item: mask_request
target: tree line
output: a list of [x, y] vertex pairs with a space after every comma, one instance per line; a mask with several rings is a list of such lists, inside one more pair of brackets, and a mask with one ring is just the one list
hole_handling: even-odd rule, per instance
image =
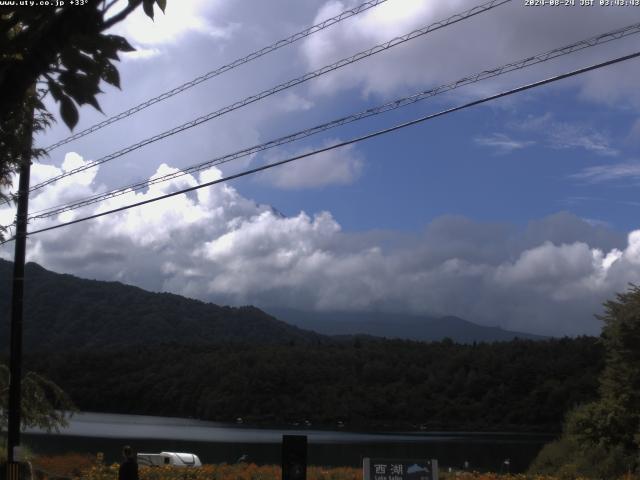
[[177, 344], [104, 351], [69, 351], [30, 356], [26, 360], [28, 367], [45, 375], [63, 388], [81, 410], [107, 412], [191, 417], [219, 421], [234, 421], [240, 416], [246, 423], [278, 425], [309, 422], [315, 426], [335, 426], [339, 421], [351, 428], [401, 428], [545, 431], [560, 431], [564, 414], [573, 407], [596, 398], [599, 374], [603, 366], [603, 349], [598, 339], [592, 337], [568, 338], [543, 341], [516, 340], [508, 342], [461, 345], [448, 340], [431, 343], [354, 337], [321, 345], [291, 342], [287, 345], [226, 344], [207, 346], [188, 346]]

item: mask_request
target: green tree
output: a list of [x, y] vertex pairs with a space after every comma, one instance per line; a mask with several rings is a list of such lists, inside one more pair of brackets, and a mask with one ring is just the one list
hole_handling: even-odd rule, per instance
[[633, 285], [628, 291], [617, 295], [616, 299], [605, 303], [605, 314], [599, 318], [604, 322], [602, 338], [605, 349], [605, 367], [600, 379], [600, 399], [574, 412], [570, 418], [568, 428], [576, 435], [582, 444], [601, 445], [606, 448], [621, 447], [628, 452], [637, 451], [640, 444], [640, 378], [640, 287]]
[[576, 408], [567, 415], [563, 437], [543, 450], [533, 466], [533, 470], [539, 473], [548, 473], [553, 468], [573, 474], [606, 476], [615, 476], [640, 468], [638, 453], [640, 446], [640, 287], [632, 284], [628, 291], [617, 295], [615, 300], [607, 301], [604, 305], [606, 313], [598, 318], [604, 322], [601, 338], [605, 351], [605, 367], [600, 376], [599, 399]]
[[[57, 430], [67, 425], [67, 418], [77, 409], [69, 397], [60, 387], [50, 380], [34, 372], [30, 371], [25, 374], [22, 381], [22, 403], [21, 408], [22, 428], [35, 427], [49, 431]], [[10, 373], [6, 365], [0, 364], [0, 431], [6, 429], [8, 420], [9, 386]]]
[[[154, 3], [164, 12], [167, 0], [129, 0], [125, 7], [115, 0], [87, 0], [82, 6], [68, 4], [60, 7], [0, 7], [0, 93], [0, 168], [0, 190], [8, 185], [25, 152], [25, 122], [31, 122], [31, 107], [35, 107], [36, 129], [45, 128], [52, 118], [41, 100], [48, 92], [59, 105], [61, 118], [71, 130], [76, 125], [79, 117], [77, 106], [88, 104], [100, 110], [96, 95], [101, 93], [100, 85], [102, 81], [120, 88], [120, 81], [118, 71], [113, 62], [119, 59], [118, 53], [135, 50], [123, 37], [105, 33], [109, 29], [126, 18], [130, 13], [141, 6], [149, 17], [154, 18]], [[33, 95], [33, 86], [37, 86], [37, 95]], [[42, 155], [42, 151], [35, 151], [34, 156]], [[32, 105], [28, 105], [28, 97], [32, 97]]]

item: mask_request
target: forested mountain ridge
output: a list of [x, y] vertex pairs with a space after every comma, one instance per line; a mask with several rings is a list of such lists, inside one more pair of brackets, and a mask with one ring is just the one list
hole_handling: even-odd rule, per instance
[[[62, 386], [81, 410], [178, 416], [227, 421], [242, 417], [249, 423], [270, 425], [309, 421], [316, 425], [334, 426], [340, 421], [353, 428], [433, 429], [559, 431], [566, 410], [595, 398], [604, 355], [598, 338], [589, 337], [460, 345], [450, 340], [429, 343], [364, 337], [327, 337], [291, 326], [254, 307], [222, 307], [166, 293], [152, 293], [116, 282], [93, 281], [54, 273], [30, 262], [27, 267], [25, 315], [25, 367], [43, 374]], [[12, 263], [0, 260], [0, 315], [7, 319]], [[8, 321], [0, 322], [0, 338], [8, 343]], [[6, 357], [6, 345], [1, 346], [0, 358]]]
[[[220, 306], [168, 293], [154, 293], [117, 282], [109, 282], [83, 279], [70, 275], [51, 272], [34, 263], [28, 263], [26, 267], [24, 337], [25, 351], [55, 351], [73, 349], [105, 349], [138, 345], [153, 345], [170, 342], [187, 345], [233, 342], [275, 344], [292, 342], [305, 343], [322, 342], [324, 337], [313, 332], [308, 332], [280, 321], [257, 308], [250, 306], [237, 308]], [[12, 263], [0, 259], [0, 314], [4, 320], [0, 324], [0, 338], [8, 340], [0, 346], [0, 351], [8, 349], [9, 313]]]
[[[237, 308], [224, 307], [168, 293], [154, 293], [117, 282], [89, 280], [49, 271], [34, 263], [27, 263], [26, 270], [25, 312], [24, 332], [26, 349], [47, 351], [70, 348], [109, 348], [139, 345], [150, 345], [173, 342], [183, 344], [208, 344], [235, 342], [278, 344], [294, 342], [311, 343], [330, 341], [325, 335], [348, 335], [361, 334], [421, 341], [437, 341], [448, 337], [459, 343], [506, 341], [516, 338], [542, 339], [542, 337], [477, 325], [455, 317], [437, 318], [375, 313], [317, 313], [276, 310], [276, 318], [253, 306]], [[0, 259], [0, 314], [4, 320], [8, 318], [11, 284], [12, 263]], [[8, 321], [0, 321], [0, 337], [8, 334]], [[7, 344], [1, 344], [0, 351], [6, 350]]]
[[334, 427], [339, 420], [351, 429], [417, 429], [421, 426], [429, 430], [560, 431], [563, 415], [572, 408], [597, 397], [597, 376], [602, 368], [604, 355], [599, 340], [592, 337], [540, 341], [518, 340], [507, 342], [461, 345], [448, 341], [429, 343], [361, 338], [319, 345], [236, 345], [135, 347], [111, 352], [63, 352], [30, 356], [25, 359], [27, 368], [40, 372], [58, 383], [73, 399], [81, 410], [189, 417], [228, 422], [242, 416], [247, 424], [290, 425], [308, 420], [315, 426], [323, 425]]

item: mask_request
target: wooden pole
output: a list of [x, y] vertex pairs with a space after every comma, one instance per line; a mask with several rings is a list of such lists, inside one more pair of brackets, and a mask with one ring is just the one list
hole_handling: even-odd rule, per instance
[[[24, 149], [19, 168], [19, 183], [17, 205], [14, 264], [12, 286], [10, 344], [10, 370], [7, 451], [7, 458], [9, 467], [15, 462], [15, 447], [20, 446], [21, 406], [22, 352], [24, 280], [26, 249], [27, 227], [31, 158], [34, 111], [31, 105], [24, 126]], [[29, 102], [34, 101], [31, 96]]]

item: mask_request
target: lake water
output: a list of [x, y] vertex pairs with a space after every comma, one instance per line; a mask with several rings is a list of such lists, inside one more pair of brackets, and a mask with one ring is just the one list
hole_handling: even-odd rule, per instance
[[437, 458], [442, 466], [460, 468], [466, 460], [476, 470], [507, 471], [503, 461], [508, 458], [510, 472], [523, 472], [545, 443], [553, 438], [548, 435], [518, 434], [510, 433], [426, 432], [358, 433], [360, 432], [319, 430], [312, 428], [280, 429], [258, 428], [179, 418], [93, 413], [78, 413], [71, 419], [69, 427], [57, 434], [48, 434], [29, 429], [23, 436], [23, 442], [38, 453], [51, 454], [70, 452], [104, 453], [107, 462], [119, 461], [122, 444], [129, 444], [138, 452], [180, 451], [196, 453], [204, 463], [234, 463], [242, 454], [247, 454], [252, 462], [259, 464], [279, 464], [282, 434], [308, 435], [308, 464], [313, 465], [338, 466], [362, 466], [362, 457], [407, 458]]

